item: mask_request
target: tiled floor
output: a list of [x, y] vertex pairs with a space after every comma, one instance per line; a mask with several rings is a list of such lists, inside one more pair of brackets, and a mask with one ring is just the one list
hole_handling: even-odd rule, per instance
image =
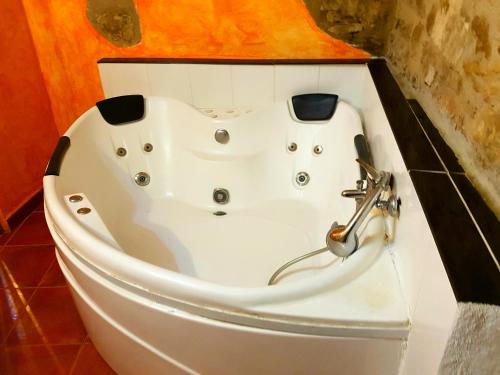
[[67, 285], [56, 261], [53, 242], [46, 226], [42, 207], [40, 204], [11, 234], [0, 236], [0, 374], [110, 374], [114, 373], [98, 354], [88, 337], [72, 299]]

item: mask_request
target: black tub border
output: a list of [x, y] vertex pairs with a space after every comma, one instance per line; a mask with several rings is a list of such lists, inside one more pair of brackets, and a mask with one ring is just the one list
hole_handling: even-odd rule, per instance
[[48, 163], [44, 176], [59, 176], [61, 166], [65, 155], [71, 144], [71, 139], [67, 136], [61, 136], [59, 139], [57, 144]]

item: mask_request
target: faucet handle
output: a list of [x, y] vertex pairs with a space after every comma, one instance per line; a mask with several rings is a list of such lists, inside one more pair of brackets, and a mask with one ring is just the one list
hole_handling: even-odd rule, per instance
[[367, 162], [359, 158], [355, 160], [360, 164], [360, 165], [367, 173], [370, 178], [376, 183], [380, 182], [380, 181], [382, 177], [382, 173], [376, 169], [370, 164]]

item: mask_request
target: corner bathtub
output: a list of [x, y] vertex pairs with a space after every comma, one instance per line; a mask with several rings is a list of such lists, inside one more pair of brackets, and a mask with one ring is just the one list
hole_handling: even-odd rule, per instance
[[[102, 355], [117, 372], [125, 374], [192, 373], [331, 373], [337, 369], [351, 373], [396, 373], [409, 328], [408, 315], [390, 253], [384, 250], [386, 231], [384, 217], [375, 209], [359, 232], [359, 249], [346, 260], [327, 252], [297, 264], [282, 274], [275, 285], [266, 285], [274, 270], [293, 258], [325, 246], [325, 235], [333, 222], [346, 223], [355, 210], [355, 201], [340, 197], [341, 190], [353, 187], [359, 175], [353, 138], [363, 131], [359, 114], [348, 104], [340, 101], [332, 118], [324, 123], [302, 123], [293, 118], [287, 102], [280, 102], [259, 110], [225, 113], [217, 117], [170, 98], [151, 97], [144, 99], [145, 115], [138, 120], [111, 126], [95, 106], [85, 113], [73, 124], [56, 150], [56, 172], [44, 176], [45, 216], [56, 245], [57, 258], [91, 338]], [[229, 203], [222, 205], [213, 201], [213, 191], [219, 187], [230, 191]], [[213, 138], [217, 128], [229, 132], [229, 143], [221, 144]], [[149, 184], [141, 187], [134, 178], [140, 171], [149, 174]], [[311, 180], [304, 187], [295, 182], [298, 172], [306, 172]], [[91, 209], [86, 215], [76, 212], [83, 208]], [[315, 146], [321, 146], [322, 153], [314, 153]], [[286, 146], [296, 143], [295, 152]]]

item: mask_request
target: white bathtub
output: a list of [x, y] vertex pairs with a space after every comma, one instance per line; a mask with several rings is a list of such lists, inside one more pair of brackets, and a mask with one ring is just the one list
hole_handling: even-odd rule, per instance
[[[57, 174], [43, 177], [47, 222], [56, 243], [58, 261], [70, 285], [81, 316], [99, 352], [119, 374], [153, 373], [331, 373], [337, 370], [353, 374], [398, 373], [404, 344], [409, 332], [408, 310], [390, 253], [385, 250], [386, 227], [384, 217], [374, 209], [359, 232], [359, 249], [345, 260], [327, 252], [296, 265], [282, 275], [276, 285], [266, 286], [271, 274], [284, 263], [300, 255], [325, 246], [325, 235], [333, 222], [346, 223], [355, 210], [355, 201], [340, 197], [340, 191], [353, 187], [359, 176], [353, 137], [363, 131], [358, 112], [345, 102], [339, 102], [334, 116], [327, 123], [300, 123], [293, 119], [286, 101], [277, 102], [262, 109], [215, 118], [175, 99], [152, 97], [145, 99], [145, 116], [141, 120], [117, 126], [108, 124], [95, 107], [83, 114], [64, 135], [72, 140]], [[230, 202], [220, 206], [212, 198], [214, 188], [226, 188], [230, 193]], [[231, 141], [222, 145], [213, 138], [216, 129], [227, 129]], [[147, 172], [152, 179], [147, 186], [139, 186], [133, 179], [138, 172]], [[295, 180], [298, 172], [308, 172], [311, 182], [300, 187]], [[84, 216], [76, 212], [83, 206], [92, 210]], [[81, 195], [82, 201], [70, 202], [71, 195]], [[288, 144], [297, 143], [297, 151], [289, 151]], [[126, 149], [124, 157], [116, 154], [119, 147]], [[313, 150], [318, 144], [324, 150], [318, 155]], [[152, 152], [143, 150], [146, 143], [152, 144]], [[224, 210], [225, 216], [213, 215]]]

